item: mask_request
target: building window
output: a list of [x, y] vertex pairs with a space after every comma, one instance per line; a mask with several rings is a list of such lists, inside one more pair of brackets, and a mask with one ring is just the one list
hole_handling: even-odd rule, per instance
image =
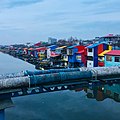
[[81, 60], [81, 56], [79, 55], [77, 55], [76, 58], [76, 60]]
[[87, 56], [87, 60], [93, 61], [93, 57], [91, 56]]
[[89, 47], [88, 52], [92, 52], [92, 48], [90, 48]]
[[100, 62], [104, 62], [104, 58], [105, 57], [101, 56], [99, 57], [98, 58], [99, 63]]
[[115, 57], [115, 62], [120, 62], [120, 57]]
[[73, 55], [73, 50], [71, 49], [67, 49], [67, 55]]
[[112, 61], [112, 56], [106, 56], [106, 61]]

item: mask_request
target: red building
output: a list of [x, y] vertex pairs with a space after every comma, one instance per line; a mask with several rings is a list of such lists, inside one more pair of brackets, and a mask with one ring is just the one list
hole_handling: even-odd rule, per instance
[[87, 54], [85, 46], [77, 45], [79, 46], [72, 46], [68, 47], [67, 51], [69, 66], [72, 67], [79, 67], [86, 66], [86, 52]]

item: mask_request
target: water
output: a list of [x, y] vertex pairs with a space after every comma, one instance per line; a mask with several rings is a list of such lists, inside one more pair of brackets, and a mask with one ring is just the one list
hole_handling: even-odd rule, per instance
[[30, 70], [28, 69], [32, 70], [35, 70], [35, 67], [32, 65], [19, 59], [17, 59], [6, 54], [4, 54], [0, 52], [0, 74], [9, 73], [14, 72], [12, 73], [17, 72], [18, 72], [26, 70]]
[[[36, 95], [20, 97], [12, 99], [14, 103], [15, 107], [10, 108], [6, 110], [6, 120], [103, 120], [101, 119], [118, 120], [120, 117], [120, 107], [118, 95], [120, 94], [120, 87], [119, 85], [115, 85], [111, 86], [106, 85], [106, 86], [99, 87], [95, 87], [94, 89], [90, 88], [86, 88], [80, 89], [80, 92], [70, 91], [69, 90], [65, 91], [57, 92], [40, 94]], [[19, 71], [26, 70], [34, 70], [34, 66], [20, 60], [14, 58], [8, 55], [7, 55], [0, 53], [0, 73], [21, 72]]]

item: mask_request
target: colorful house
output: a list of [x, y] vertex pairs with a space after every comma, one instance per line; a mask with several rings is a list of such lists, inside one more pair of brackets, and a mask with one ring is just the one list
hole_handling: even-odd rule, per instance
[[111, 51], [106, 53], [105, 56], [105, 67], [114, 66], [120, 66], [120, 50], [111, 50]]
[[45, 47], [39, 47], [41, 48], [36, 48], [35, 50], [37, 53], [36, 54], [40, 60], [46, 59], [47, 57], [47, 48]]
[[85, 66], [86, 68], [87, 61], [86, 57], [87, 59], [87, 50], [85, 46], [82, 50], [78, 50], [78, 52], [76, 52], [76, 62], [78, 62], [80, 66], [81, 68], [81, 66]]
[[85, 51], [85, 46], [84, 46], [78, 45], [80, 46], [72, 46], [68, 47], [67, 51], [68, 59], [69, 67], [78, 67], [85, 66], [86, 62]]
[[28, 55], [31, 56], [35, 56], [34, 53], [35, 55], [34, 50], [34, 48], [29, 48], [28, 51]]
[[97, 43], [87, 46], [87, 67], [98, 67], [98, 55], [104, 51], [107, 50], [109, 50], [109, 45], [106, 43]]
[[28, 53], [28, 48], [23, 48], [23, 52], [26, 56]]
[[68, 60], [67, 51], [67, 46], [63, 46], [56, 48], [55, 52], [57, 53], [55, 54], [60, 54], [61, 56], [61, 62], [63, 62], [63, 64], [67, 65]]
[[63, 67], [67, 66], [68, 59], [67, 58], [67, 46], [60, 46], [62, 47], [58, 47], [53, 51], [51, 51], [50, 59], [51, 61], [51, 65], [54, 66]]
[[47, 58], [50, 59], [51, 53], [53, 50], [54, 52], [57, 47], [56, 45], [50, 45], [52, 46], [48, 46], [47, 49]]
[[105, 66], [105, 56], [104, 55], [108, 52], [112, 50], [112, 46], [108, 46], [110, 47], [108, 49], [110, 50], [106, 50], [99, 54], [98, 57], [98, 66], [101, 67]]
[[55, 67], [56, 66], [60, 67], [61, 63], [60, 59], [61, 61], [61, 55], [56, 53], [56, 52], [51, 51], [50, 60], [50, 66], [54, 67], [53, 66]]

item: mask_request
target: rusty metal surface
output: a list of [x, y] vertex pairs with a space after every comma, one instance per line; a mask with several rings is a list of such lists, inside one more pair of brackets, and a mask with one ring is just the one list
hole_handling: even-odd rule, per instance
[[80, 71], [91, 71], [93, 75], [96, 75], [97, 73], [97, 76], [106, 76], [104, 77], [111, 75], [120, 75], [120, 67], [95, 67], [89, 68], [83, 67], [85, 68], [80, 68]]
[[20, 77], [24, 76], [24, 72], [22, 71], [23, 72], [16, 73], [12, 73], [4, 74], [0, 74], [0, 79], [5, 79], [9, 78]]
[[24, 87], [28, 87], [30, 82], [30, 78], [28, 77], [14, 77], [16, 78], [12, 78], [0, 79], [0, 89], [12, 89]]
[[92, 79], [94, 75], [97, 78], [95, 79], [100, 79], [104, 77], [105, 78], [112, 78], [110, 77], [116, 78], [116, 77], [120, 78], [120, 67], [98, 67], [100, 68], [94, 67], [96, 68], [82, 68], [72, 69], [68, 72], [64, 72], [65, 71], [63, 70], [60, 71], [64, 71], [62, 72], [58, 72], [59, 70], [57, 72], [57, 73], [44, 74], [28, 76], [23, 76], [21, 78], [19, 74], [19, 77], [7, 77], [3, 79], [1, 77], [0, 82], [0, 90], [6, 90], [10, 89], [9, 90], [22, 88], [27, 87], [34, 87], [45, 84], [53, 84], [51, 83], [56, 82], [57, 84], [66, 82], [67, 80], [70, 84], [71, 80], [72, 82], [77, 79], [80, 80], [84, 80], [82, 79], [88, 80]]
[[31, 85], [40, 84], [46, 84], [47, 83], [52, 84], [54, 82], [59, 83], [63, 83], [67, 81], [70, 81], [68, 82], [75, 80], [79, 79], [79, 80], [83, 79], [87, 79], [86, 80], [91, 78], [92, 77], [92, 73], [89, 71], [77, 71], [73, 72], [62, 72], [49, 74], [37, 75], [29, 77], [31, 78]]
[[44, 70], [30, 71], [28, 70], [24, 71], [24, 75], [26, 75], [24, 76], [31, 75], [29, 76], [34, 75], [47, 74], [53, 73], [66, 72], [79, 71], [79, 68], [70, 68], [66, 69], [56, 69]]

